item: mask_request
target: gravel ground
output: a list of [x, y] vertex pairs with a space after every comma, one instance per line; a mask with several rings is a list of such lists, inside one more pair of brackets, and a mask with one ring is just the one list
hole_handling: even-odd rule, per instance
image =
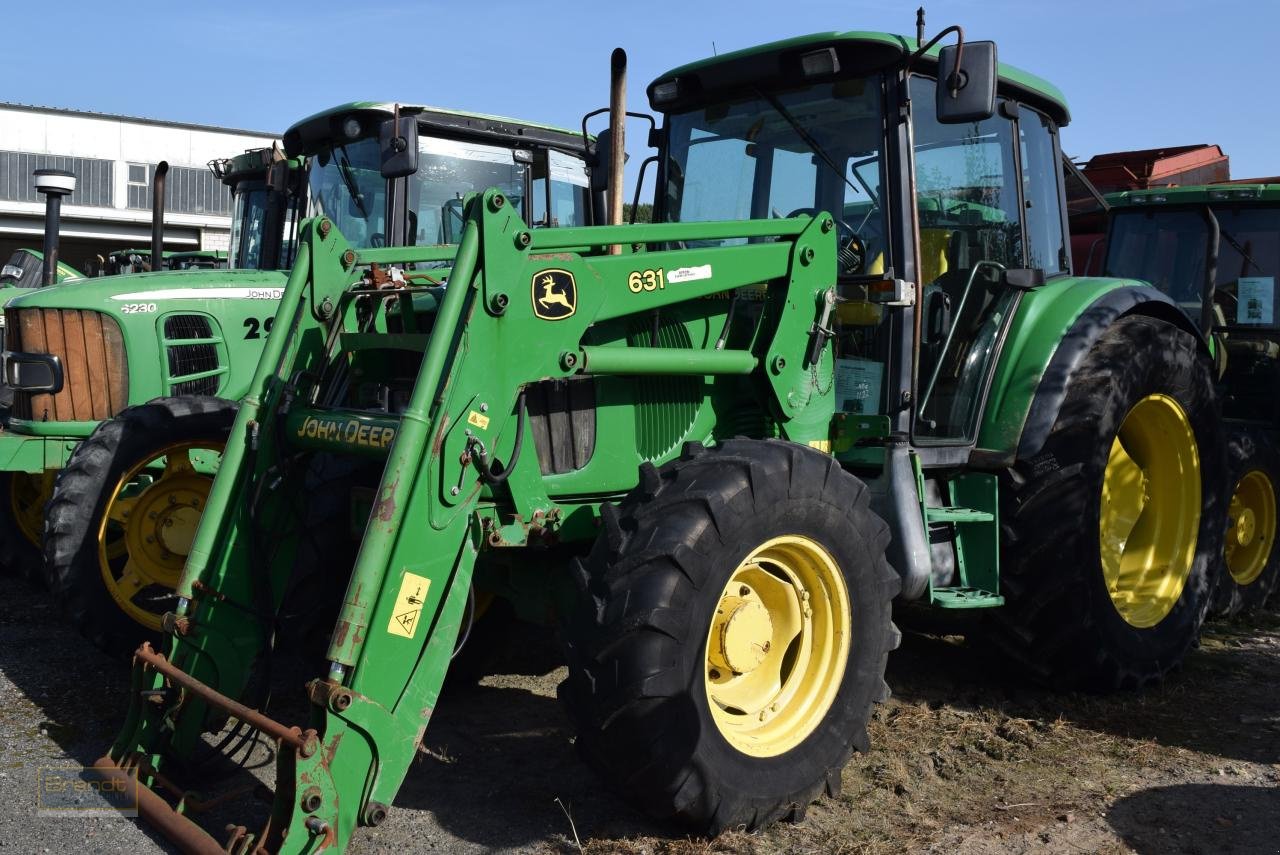
[[[845, 773], [843, 796], [817, 804], [802, 823], [776, 826], [759, 835], [731, 833], [712, 841], [683, 838], [648, 821], [610, 794], [577, 759], [554, 690], [562, 676], [552, 641], [538, 630], [523, 629], [493, 675], [474, 687], [447, 687], [418, 758], [385, 826], [359, 834], [349, 852], [422, 852], [647, 853], [671, 855], [718, 852], [871, 853], [911, 851], [987, 853], [1009, 852], [1280, 853], [1280, 615], [1265, 612], [1246, 621], [1212, 625], [1184, 670], [1154, 692], [1108, 698], [1047, 693], [1007, 679], [998, 664], [957, 638], [909, 634], [901, 651], [891, 657], [889, 679], [896, 697], [876, 715], [872, 753], [855, 758]], [[44, 815], [37, 809], [37, 780], [42, 771], [90, 763], [105, 751], [123, 718], [129, 668], [100, 654], [66, 625], [45, 595], [6, 575], [0, 578], [0, 803], [0, 848], [21, 852], [167, 852], [169, 847], [133, 820], [113, 815]], [[225, 815], [243, 821], [262, 805], [246, 800]], [[255, 774], [270, 784], [271, 759], [260, 750]], [[283, 704], [274, 714], [285, 721], [301, 707]], [[222, 828], [222, 814], [206, 825]]]

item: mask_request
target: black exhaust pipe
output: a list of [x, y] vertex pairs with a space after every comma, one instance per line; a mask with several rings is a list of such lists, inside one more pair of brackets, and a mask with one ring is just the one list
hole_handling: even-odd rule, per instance
[[153, 208], [150, 270], [157, 271], [164, 269], [163, 254], [163, 242], [166, 176], [169, 168], [167, 161], [161, 161], [156, 168], [153, 181]]
[[34, 171], [34, 183], [36, 190], [46, 197], [46, 205], [43, 250], [44, 285], [54, 285], [57, 279], [60, 219], [60, 209], [62, 197], [73, 192], [76, 184], [75, 175], [69, 171], [54, 169], [39, 169]]

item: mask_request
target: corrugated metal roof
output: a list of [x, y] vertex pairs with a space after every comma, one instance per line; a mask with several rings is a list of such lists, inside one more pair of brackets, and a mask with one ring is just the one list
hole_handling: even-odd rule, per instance
[[81, 116], [197, 131], [255, 136], [271, 139], [280, 139], [281, 133], [227, 127], [119, 114], [100, 112], [88, 110], [0, 101], [0, 109], [8, 109], [29, 112], [39, 112]]

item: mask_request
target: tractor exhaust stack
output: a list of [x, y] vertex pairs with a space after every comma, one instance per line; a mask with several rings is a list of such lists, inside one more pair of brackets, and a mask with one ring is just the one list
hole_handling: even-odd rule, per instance
[[164, 269], [163, 262], [163, 242], [166, 176], [169, 168], [167, 161], [162, 161], [157, 165], [153, 181], [153, 209], [150, 270], [155, 271]]
[[[626, 82], [627, 54], [623, 48], [615, 48], [612, 53], [610, 67], [610, 88], [609, 123], [611, 143], [609, 168], [608, 225], [620, 225], [623, 221], [623, 202], [624, 198], [623, 175], [625, 160]], [[620, 248], [614, 246], [615, 253]]]

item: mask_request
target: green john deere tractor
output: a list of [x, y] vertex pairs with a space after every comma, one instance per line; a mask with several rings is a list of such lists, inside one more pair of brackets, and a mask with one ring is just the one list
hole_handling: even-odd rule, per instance
[[[570, 668], [561, 692], [585, 760], [609, 783], [650, 813], [703, 833], [800, 816], [822, 792], [835, 793], [850, 752], [865, 749], [872, 704], [887, 697], [884, 666], [899, 637], [890, 617], [893, 598], [987, 617], [1010, 656], [1050, 683], [1106, 689], [1146, 685], [1177, 665], [1195, 639], [1208, 603], [1210, 558], [1221, 548], [1225, 495], [1209, 348], [1170, 296], [1131, 280], [1073, 278], [1068, 272], [1058, 133], [1069, 117], [1062, 94], [1043, 80], [996, 62], [995, 45], [855, 32], [811, 35], [707, 59], [661, 75], [647, 92], [662, 121], [654, 224], [532, 231], [501, 188], [466, 198], [458, 247], [352, 247], [342, 218], [309, 219], [261, 363], [239, 410], [165, 624], [167, 656], [144, 644], [135, 654], [135, 689], [123, 733], [95, 767], [111, 781], [138, 788], [141, 815], [190, 851], [225, 851], [191, 816], [189, 792], [210, 796], [195, 760], [208, 727], [251, 728], [279, 742], [271, 816], [233, 827], [226, 851], [333, 852], [385, 820], [436, 706], [450, 658], [484, 591], [560, 624]], [[259, 707], [288, 620], [303, 612], [321, 622], [329, 640], [305, 686], [309, 718], [290, 728]], [[315, 471], [339, 466], [376, 484], [370, 508], [320, 508], [358, 490], [310, 488]], [[319, 540], [349, 515], [361, 524], [353, 560]]]
[[[107, 349], [108, 397], [89, 397], [82, 378], [72, 374], [78, 354], [62, 355], [66, 387], [57, 394], [28, 395], [21, 424], [24, 432], [56, 438], [28, 441], [75, 452], [55, 460], [60, 470], [44, 519], [45, 573], [67, 616], [96, 644], [125, 656], [148, 631], [159, 641], [162, 615], [175, 607], [174, 589], [187, 555], [226, 436], [274, 320], [284, 278], [276, 272], [194, 272], [115, 281], [100, 289], [67, 291], [65, 302], [42, 301], [41, 306], [67, 305], [114, 334]], [[313, 210], [337, 222], [354, 247], [363, 249], [392, 244], [442, 245], [457, 241], [463, 195], [499, 185], [524, 216], [572, 225], [592, 222], [582, 135], [523, 122], [422, 107], [398, 107], [400, 120], [417, 128], [421, 170], [410, 176], [383, 176], [379, 132], [397, 113], [391, 104], [350, 104], [302, 120], [284, 136], [290, 157], [308, 159], [307, 181], [292, 198], [307, 197]], [[284, 225], [295, 220], [267, 195], [258, 169], [259, 186], [239, 193], [251, 212], [237, 217], [230, 255], [238, 265], [276, 265], [293, 250]], [[102, 405], [81, 420], [75, 406]], [[23, 348], [46, 351], [24, 333]], [[10, 308], [31, 312], [27, 300]], [[57, 414], [44, 421], [41, 406]]]
[[1277, 487], [1280, 483], [1280, 323], [1275, 277], [1280, 276], [1280, 185], [1236, 184], [1170, 188], [1109, 194], [1110, 218], [1105, 275], [1145, 280], [1173, 299], [1211, 343], [1216, 359], [1217, 385], [1226, 432], [1229, 493], [1228, 522], [1213, 612], [1230, 615], [1260, 606], [1275, 589], [1280, 571], [1280, 549], [1274, 548], [1277, 531]]
[[[157, 281], [156, 276], [67, 279], [74, 287], [26, 289], [0, 295], [6, 302], [7, 337], [0, 362], [6, 394], [13, 395], [13, 406], [0, 439], [0, 565], [38, 581], [43, 578], [41, 546], [44, 511], [56, 476], [80, 440], [89, 435], [99, 422], [133, 403], [141, 403], [161, 395], [194, 392], [248, 376], [258, 356], [252, 345], [229, 348], [215, 327], [226, 306], [260, 319], [271, 315], [285, 278], [279, 271], [243, 270], [232, 272], [193, 272]], [[243, 233], [246, 221], [262, 232], [264, 219], [253, 211], [263, 204], [248, 192], [271, 180], [287, 196], [289, 163], [273, 167], [271, 149], [248, 151], [233, 159], [238, 166], [223, 178], [233, 192], [235, 228]], [[163, 214], [163, 178], [154, 184], [153, 233], [158, 238]], [[272, 233], [261, 239], [280, 244], [283, 216]], [[57, 221], [45, 225], [56, 237]]]

